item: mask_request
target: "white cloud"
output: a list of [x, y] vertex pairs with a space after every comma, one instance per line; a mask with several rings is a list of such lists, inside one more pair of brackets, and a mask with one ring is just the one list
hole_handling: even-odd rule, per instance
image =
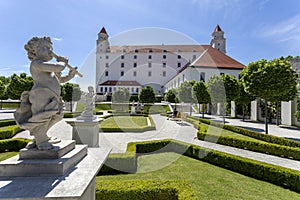
[[53, 37], [52, 39], [55, 41], [62, 41], [62, 38]]
[[263, 31], [262, 35], [265, 37], [269, 37], [270, 38], [275, 39], [279, 42], [285, 42], [289, 41], [296, 42], [300, 44], [300, 14], [297, 15], [286, 20], [280, 22], [271, 27], [270, 26], [265, 28]]

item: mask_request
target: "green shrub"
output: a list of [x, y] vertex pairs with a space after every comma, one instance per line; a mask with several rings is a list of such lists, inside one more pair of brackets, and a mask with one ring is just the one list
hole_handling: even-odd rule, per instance
[[1, 120], [0, 123], [0, 127], [11, 126], [12, 125], [16, 125], [16, 121], [14, 120]]
[[245, 175], [272, 183], [292, 190], [300, 193], [300, 172], [298, 171], [257, 161], [213, 150], [207, 149], [202, 147], [181, 142], [174, 140], [157, 140], [159, 141], [139, 142], [133, 143], [129, 143], [127, 147], [127, 152], [143, 153], [164, 152], [168, 152], [183, 153], [183, 155], [207, 162], [211, 164], [225, 168]]
[[0, 152], [13, 151], [18, 151], [26, 146], [28, 142], [32, 141], [28, 139], [14, 138], [15, 139], [10, 139], [0, 140]]
[[73, 118], [77, 117], [81, 115], [81, 112], [70, 112], [68, 113], [64, 113], [64, 118]]
[[99, 175], [108, 174], [130, 173], [136, 173], [137, 169], [137, 161], [136, 154], [134, 153], [127, 153], [123, 154], [110, 154], [105, 163], [99, 172]]
[[196, 195], [187, 181], [177, 180], [167, 181], [169, 180], [129, 180], [115, 181], [105, 180], [96, 183], [96, 200], [100, 199], [113, 200], [117, 199], [120, 200], [141, 200], [139, 199], [148, 200], [158, 199], [161, 200], [184, 200], [188, 199], [190, 200], [197, 199]]
[[213, 142], [217, 141], [217, 143], [243, 149], [247, 149], [253, 151], [270, 154], [272, 155], [296, 159], [296, 160], [300, 160], [300, 149], [298, 148], [279, 145], [265, 142], [261, 142], [251, 141], [245, 139], [239, 138], [239, 139], [227, 136], [219, 136], [205, 133], [203, 130], [199, 130], [197, 134], [198, 139], [203, 140], [210, 142], [210, 141]]
[[96, 103], [95, 105], [95, 109], [96, 111], [105, 110], [111, 110], [111, 104], [109, 103], [110, 104], [106, 104], [100, 103], [102, 104]]
[[21, 128], [20, 129], [18, 125], [13, 125], [11, 126], [1, 127], [0, 130], [0, 139], [6, 139], [11, 138], [17, 133], [23, 130]]
[[271, 135], [265, 134], [260, 133], [246, 129], [235, 126], [228, 125], [215, 122], [206, 119], [200, 118], [199, 117], [200, 122], [208, 124], [214, 126], [218, 127], [231, 131], [244, 135], [257, 139], [276, 144], [293, 147], [300, 147], [300, 142], [295, 141]]

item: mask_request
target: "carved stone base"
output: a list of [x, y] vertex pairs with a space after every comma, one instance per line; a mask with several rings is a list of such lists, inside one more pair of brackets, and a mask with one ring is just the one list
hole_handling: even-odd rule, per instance
[[26, 200], [33, 199], [37, 200], [52, 199], [64, 199], [81, 200], [85, 199], [94, 200], [95, 198], [95, 177], [98, 172], [105, 161], [111, 149], [101, 148], [88, 148], [88, 152], [86, 156], [72, 168], [66, 173], [62, 176], [31, 177], [0, 177], [0, 199], [21, 200]]

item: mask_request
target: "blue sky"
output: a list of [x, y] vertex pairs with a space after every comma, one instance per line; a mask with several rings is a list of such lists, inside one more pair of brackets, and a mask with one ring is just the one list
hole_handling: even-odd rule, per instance
[[[57, 54], [67, 56], [71, 65], [82, 67], [86, 59], [95, 48], [97, 34], [104, 25], [111, 39], [116, 39], [116, 35], [135, 29], [140, 29], [146, 27], [156, 27], [165, 30], [172, 30], [191, 38], [201, 44], [209, 44], [212, 31], [218, 23], [225, 33], [227, 41], [227, 54], [244, 64], [264, 58], [271, 59], [277, 57], [290, 55], [295, 56], [300, 54], [300, 0], [294, 0], [163, 0], [50, 0], [0, 0], [0, 75], [8, 76], [13, 73], [28, 72], [29, 61], [23, 46], [32, 36], [50, 36], [53, 41], [54, 50]], [[157, 34], [150, 33], [143, 36], [149, 41], [160, 44], [162, 39], [158, 38]], [[87, 70], [91, 71], [95, 69], [84, 69], [83, 74]]]

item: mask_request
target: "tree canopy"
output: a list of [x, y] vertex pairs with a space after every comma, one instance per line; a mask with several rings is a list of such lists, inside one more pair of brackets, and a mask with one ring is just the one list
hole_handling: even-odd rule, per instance
[[239, 91], [239, 87], [237, 79], [236, 80], [235, 76], [227, 74], [222, 74], [224, 75], [221, 75], [225, 89], [226, 95], [226, 101], [228, 102], [233, 101], [238, 97]]
[[140, 91], [138, 97], [140, 102], [143, 103], [154, 103], [155, 101], [155, 94], [153, 88], [150, 86], [145, 86], [147, 87], [143, 87]]
[[81, 96], [81, 90], [78, 84], [68, 83], [66, 83], [61, 86], [62, 90], [61, 95], [64, 101], [69, 102], [76, 101], [80, 100]]
[[[210, 97], [207, 86], [205, 84], [203, 81], [199, 81], [201, 82], [197, 82], [193, 85], [192, 90], [193, 88], [193, 95], [197, 101], [199, 105], [200, 104], [205, 104], [210, 102]], [[204, 119], [204, 109], [202, 109], [202, 116]]]
[[115, 102], [122, 103], [129, 102], [130, 97], [130, 93], [128, 89], [126, 88], [119, 88], [119, 89], [115, 91], [112, 95], [112, 101]]
[[177, 93], [175, 89], [170, 89], [170, 91], [169, 89], [165, 95], [165, 100], [171, 103], [177, 103], [179, 102], [177, 97]]
[[241, 75], [241, 80], [244, 86], [246, 92], [248, 92], [252, 95], [264, 99], [266, 103], [266, 117], [265, 121], [266, 125], [266, 129], [265, 132], [268, 133], [268, 128], [267, 115], [268, 117], [267, 108], [267, 101], [284, 100], [289, 100], [289, 96], [292, 100], [296, 97], [293, 94], [296, 87], [297, 83], [295, 79], [295, 72], [292, 68], [290, 63], [285, 59], [275, 59], [269, 61], [265, 60], [261, 60], [254, 62], [249, 63], [247, 67], [242, 70]]
[[212, 103], [225, 103], [226, 101], [226, 93], [223, 80], [221, 76], [217, 75], [214, 75], [208, 80], [207, 85], [211, 100]]
[[16, 74], [13, 74], [10, 78], [11, 81], [7, 87], [7, 93], [9, 98], [19, 100], [23, 91], [28, 91], [32, 88], [33, 84], [33, 80], [31, 76], [27, 76], [26, 73], [21, 73], [20, 76]]
[[192, 94], [192, 86], [190, 82], [185, 81], [181, 83], [178, 89], [178, 97], [180, 102], [191, 103], [195, 101]]

